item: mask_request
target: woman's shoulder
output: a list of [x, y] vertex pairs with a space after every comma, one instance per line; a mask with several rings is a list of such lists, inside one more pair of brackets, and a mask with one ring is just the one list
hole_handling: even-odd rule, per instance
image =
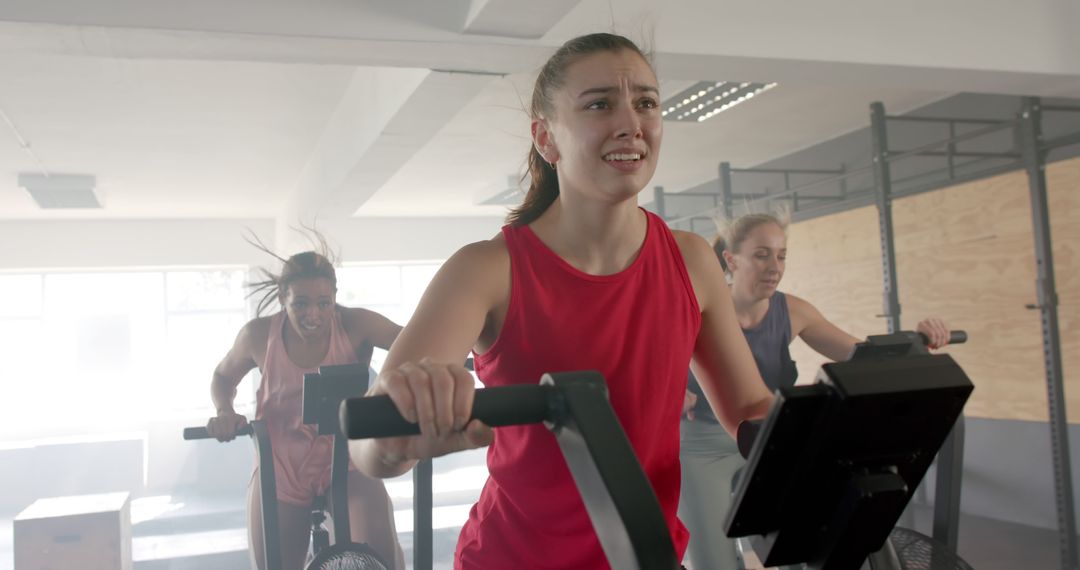
[[825, 319], [815, 306], [805, 299], [789, 293], [784, 293], [783, 298], [786, 302], [790, 321], [792, 322], [792, 327], [796, 335], [800, 334], [803, 329], [812, 324]]
[[274, 315], [257, 317], [247, 322], [241, 329], [239, 334], [240, 338], [252, 347], [265, 345], [269, 337], [271, 324], [276, 314]]
[[719, 284], [726, 283], [723, 271], [710, 244], [701, 236], [692, 232], [673, 230], [672, 234], [676, 242], [696, 297], [699, 309], [704, 312], [709, 310], [718, 303], [730, 303], [730, 298], [725, 287], [721, 291]]
[[478, 283], [494, 279], [501, 280], [503, 274], [509, 270], [510, 260], [510, 255], [506, 240], [503, 235], [499, 234], [490, 239], [471, 243], [460, 248], [445, 262], [439, 273], [449, 275], [456, 282]]
[[693, 232], [678, 230], [672, 230], [671, 232], [689, 269], [691, 265], [696, 266], [715, 260], [715, 256], [709, 243], [701, 236]]
[[474, 242], [466, 245], [459, 249], [451, 258], [451, 260], [460, 259], [470, 263], [496, 263], [509, 260], [509, 252], [505, 237], [501, 232], [490, 239]]
[[802, 298], [792, 294], [777, 291], [777, 296], [785, 302], [788, 308], [789, 313], [803, 315], [818, 312], [816, 308], [808, 301]]

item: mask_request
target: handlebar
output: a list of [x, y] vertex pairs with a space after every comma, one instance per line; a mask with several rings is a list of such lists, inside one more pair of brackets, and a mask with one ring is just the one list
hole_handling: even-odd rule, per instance
[[[471, 419], [478, 419], [492, 427], [508, 426], [541, 422], [549, 419], [549, 402], [554, 393], [554, 388], [549, 385], [514, 385], [509, 386], [478, 389], [475, 393]], [[388, 395], [374, 396], [348, 399], [343, 401], [340, 411], [341, 428], [349, 439], [381, 438], [420, 434], [419, 424], [407, 421], [400, 413]]]
[[[200, 426], [198, 427], [188, 427], [183, 429], [183, 439], [186, 440], [212, 439], [205, 426]], [[242, 427], [237, 431], [237, 435], [252, 435], [253, 431], [252, 425], [249, 423]]]
[[[968, 338], [966, 331], [960, 330], [952, 330], [950, 333], [948, 344], [961, 344], [967, 342]], [[916, 333], [925, 345], [928, 345], [930, 341], [928, 337], [922, 333]]]

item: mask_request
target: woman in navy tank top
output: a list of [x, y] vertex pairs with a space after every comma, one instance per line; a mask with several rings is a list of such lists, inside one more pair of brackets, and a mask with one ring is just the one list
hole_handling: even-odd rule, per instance
[[580, 497], [553, 437], [540, 425], [492, 429], [468, 418], [474, 391], [473, 378], [459, 365], [472, 350], [478, 376], [488, 386], [537, 382], [544, 371], [598, 369], [607, 379], [611, 403], [657, 496], [680, 557], [689, 537], [676, 515], [679, 490], [679, 423], [691, 359], [701, 387], [726, 428], [734, 431], [740, 421], [763, 416], [772, 402], [739, 328], [721, 267], [706, 241], [694, 234], [670, 231], [658, 217], [638, 208], [638, 195], [656, 171], [663, 129], [659, 83], [646, 56], [626, 37], [600, 33], [574, 38], [559, 48], [538, 73], [531, 105], [530, 187], [522, 205], [511, 213], [500, 235], [462, 248], [444, 264], [430, 285], [411, 320], [392, 347], [372, 394], [388, 394], [405, 417], [420, 424], [420, 437], [351, 441], [352, 458], [361, 470], [376, 477], [404, 474], [418, 459], [488, 445], [489, 479], [461, 534], [455, 556], [456, 569], [522, 568], [601, 569], [609, 567]]
[[[752, 214], [733, 220], [714, 243], [714, 251], [730, 280], [736, 315], [762, 377], [770, 391], [796, 383], [797, 370], [789, 352], [789, 343], [799, 336], [814, 350], [835, 361], [846, 360], [860, 340], [830, 322], [809, 302], [793, 295], [787, 295], [776, 290], [784, 272], [787, 249], [786, 222], [769, 214]], [[686, 413], [681, 425], [682, 494], [678, 514], [691, 533], [688, 554], [692, 569], [733, 570], [739, 569], [734, 541], [727, 539], [722, 530], [731, 499], [731, 477], [744, 462], [733, 439], [719, 422], [702, 396], [701, 388], [691, 373], [684, 409]], [[949, 328], [939, 319], [925, 319], [916, 328], [930, 338], [932, 347], [944, 346], [948, 342]]]

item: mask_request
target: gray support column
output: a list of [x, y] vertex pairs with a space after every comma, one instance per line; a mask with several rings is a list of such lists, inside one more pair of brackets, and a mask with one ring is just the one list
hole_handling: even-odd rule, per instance
[[1037, 278], [1036, 282], [1037, 304], [1041, 316], [1052, 450], [1055, 478], [1061, 569], [1076, 570], [1079, 566], [1077, 555], [1077, 536], [1071, 480], [1071, 465], [1068, 441], [1060, 335], [1058, 321], [1058, 301], [1055, 282], [1045, 172], [1045, 153], [1039, 150], [1041, 143], [1041, 112], [1039, 99], [1024, 98], [1021, 113], [1019, 142], [1024, 163], [1028, 176], [1035, 249]]
[[722, 162], [720, 165], [720, 174], [721, 190], [723, 197], [723, 208], [725, 219], [729, 221], [733, 219], [733, 192], [731, 176], [731, 167], [729, 162]]
[[414, 487], [413, 506], [414, 516], [413, 539], [413, 568], [418, 570], [431, 569], [433, 565], [433, 459], [425, 459], [418, 462], [414, 468]]
[[938, 454], [934, 503], [933, 534], [934, 539], [943, 544], [950, 554], [956, 554], [958, 549], [958, 530], [960, 515], [965, 427], [965, 419], [961, 414]]
[[[791, 199], [791, 205], [792, 213], [798, 212], [799, 208], [799, 201], [798, 192], [790, 193]], [[790, 173], [786, 172], [784, 174], [784, 180], [785, 192], [789, 192], [791, 189], [790, 177]]]
[[871, 103], [871, 126], [875, 188], [875, 195], [878, 212], [882, 255], [883, 291], [883, 316], [887, 321], [887, 332], [892, 333], [900, 331], [900, 307], [896, 275], [896, 266], [891, 201], [891, 174], [888, 161], [888, 147], [885, 112], [882, 102]]
[[664, 191], [662, 186], [654, 186], [654, 201], [657, 215], [662, 219], [667, 219], [665, 208], [664, 195]]

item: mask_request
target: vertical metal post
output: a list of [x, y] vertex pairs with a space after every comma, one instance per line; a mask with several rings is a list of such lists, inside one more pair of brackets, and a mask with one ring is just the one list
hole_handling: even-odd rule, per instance
[[958, 530], [960, 514], [965, 427], [964, 417], [961, 415], [938, 453], [934, 504], [933, 535], [934, 539], [943, 544], [949, 553], [956, 554], [958, 547]]
[[[953, 180], [955, 177], [955, 159], [954, 155], [956, 151], [956, 143], [950, 142], [947, 146], [947, 162], [948, 176], [949, 180]], [[955, 122], [951, 121], [948, 123], [949, 127], [949, 136], [950, 140], [956, 137], [955, 128]]]
[[882, 257], [883, 287], [884, 285], [883, 302], [884, 316], [887, 322], [887, 332], [892, 333], [900, 331], [900, 307], [896, 275], [895, 249], [892, 217], [891, 174], [888, 159], [888, 146], [885, 111], [882, 103], [875, 102], [871, 104], [871, 127], [876, 201], [878, 212]]
[[[791, 195], [792, 205], [792, 213], [797, 212], [799, 207], [798, 192], [796, 192]], [[790, 180], [790, 172], [784, 172], [784, 180], [785, 192], [790, 191], [791, 187]]]
[[654, 201], [657, 215], [662, 219], [667, 219], [665, 210], [664, 191], [662, 186], [654, 186]]
[[1053, 265], [1052, 246], [1045, 173], [1045, 153], [1039, 150], [1041, 140], [1041, 110], [1038, 98], [1025, 97], [1022, 104], [1019, 141], [1021, 153], [1028, 176], [1037, 271], [1036, 290], [1041, 317], [1049, 412], [1049, 423], [1055, 478], [1061, 569], [1076, 570], [1080, 565], [1077, 558], [1077, 532], [1075, 519], [1064, 391], [1064, 381], [1057, 307], [1058, 303]]
[[433, 467], [431, 459], [425, 459], [418, 462], [414, 468], [414, 488], [413, 507], [414, 517], [413, 540], [414, 570], [431, 570], [433, 566], [433, 526], [432, 513], [433, 507], [432, 484]]
[[723, 197], [724, 215], [726, 220], [731, 220], [734, 218], [733, 213], [733, 193], [731, 175], [731, 167], [729, 162], [722, 162], [720, 165], [720, 174], [721, 190]]
[[[839, 180], [839, 187], [842, 200], [846, 200], [848, 196], [848, 191], [847, 184], [848, 178], [844, 177]], [[840, 173], [843, 174], [847, 173], [846, 165], [841, 165], [840, 169]]]

